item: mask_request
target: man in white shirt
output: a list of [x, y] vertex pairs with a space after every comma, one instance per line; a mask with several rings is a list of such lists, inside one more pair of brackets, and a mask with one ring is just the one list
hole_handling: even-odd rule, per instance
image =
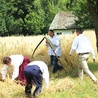
[[33, 93], [33, 98], [36, 98], [36, 95], [41, 92], [42, 88], [42, 83], [43, 79], [46, 86], [46, 88], [48, 88], [49, 82], [49, 74], [47, 65], [42, 61], [34, 61], [30, 63], [26, 66], [26, 67], [24, 71], [25, 76], [27, 81], [27, 84], [25, 88], [25, 92], [28, 97], [31, 93], [32, 85], [36, 84], [35, 85], [36, 87]]
[[87, 63], [88, 57], [89, 59], [89, 54], [92, 54], [93, 61], [95, 64], [96, 59], [95, 61], [95, 54], [90, 42], [90, 41], [87, 37], [82, 34], [83, 32], [83, 30], [81, 29], [77, 29], [76, 32], [77, 36], [74, 40], [72, 44], [72, 46], [70, 52], [70, 56], [75, 50], [78, 55], [79, 61], [78, 67], [79, 75], [79, 76], [82, 80], [83, 78], [83, 70], [86, 74], [87, 73], [88, 76], [96, 83], [98, 83], [98, 80], [97, 79], [89, 69]]
[[[50, 43], [46, 40], [46, 44], [48, 46], [48, 54], [50, 56], [51, 65], [53, 65], [53, 73], [56, 73], [57, 72], [57, 70], [62, 70], [64, 68], [58, 64], [58, 59], [61, 56], [61, 45], [60, 45], [60, 38], [54, 34], [54, 31], [53, 30], [50, 30], [48, 31], [49, 39], [51, 41], [51, 43], [53, 46], [54, 47], [54, 52], [53, 52], [53, 49], [50, 47], [50, 45], [49, 45]], [[55, 53], [57, 54], [55, 55]], [[56, 56], [57, 55], [57, 57]], [[55, 53], [54, 52], [55, 52]], [[58, 58], [57, 57], [58, 57]]]
[[24, 75], [24, 71], [23, 73], [24, 69], [29, 62], [30, 64], [30, 60], [26, 57], [22, 55], [18, 54], [14, 54], [16, 55], [11, 55], [8, 57], [4, 57], [3, 59], [3, 63], [4, 65], [1, 70], [2, 78], [3, 82], [6, 78], [7, 70], [9, 66], [12, 66], [13, 68], [12, 80], [18, 79], [19, 81], [20, 79], [20, 84], [23, 84], [23, 86], [26, 82]]

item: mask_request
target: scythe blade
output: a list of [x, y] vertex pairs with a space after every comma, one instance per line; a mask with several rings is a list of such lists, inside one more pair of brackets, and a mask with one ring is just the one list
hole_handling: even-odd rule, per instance
[[32, 54], [32, 58], [33, 57], [35, 52], [38, 47], [42, 42], [45, 38], [44, 36], [42, 39], [38, 44], [34, 50]]

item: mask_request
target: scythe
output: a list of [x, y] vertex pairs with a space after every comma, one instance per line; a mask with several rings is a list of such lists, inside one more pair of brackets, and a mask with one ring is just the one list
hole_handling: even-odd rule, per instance
[[44, 36], [41, 41], [39, 43], [34, 50], [32, 54], [32, 58], [33, 57], [35, 52], [38, 47], [42, 42], [45, 38]]
[[[62, 65], [60, 60], [55, 52], [54, 48], [51, 42], [47, 37], [43, 37], [43, 38], [39, 43], [34, 50], [32, 54], [32, 58], [34, 54], [39, 45], [41, 44], [44, 39], [46, 39], [49, 43], [49, 45], [54, 53], [60, 64], [61, 65]], [[62, 66], [66, 73], [67, 73], [66, 69]]]

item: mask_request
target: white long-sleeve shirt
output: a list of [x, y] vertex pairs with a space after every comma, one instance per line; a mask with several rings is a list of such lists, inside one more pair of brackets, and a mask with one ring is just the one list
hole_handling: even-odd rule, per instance
[[90, 42], [90, 41], [87, 37], [82, 34], [79, 34], [74, 40], [72, 44], [72, 46], [70, 51], [70, 55], [74, 52], [72, 51], [76, 51], [77, 54], [82, 53], [87, 53], [88, 52], [92, 54], [93, 59], [95, 59], [95, 54]]
[[[13, 55], [9, 56], [11, 59], [11, 65], [13, 68], [12, 80], [13, 80], [18, 77], [19, 73], [19, 67], [23, 62], [24, 57], [21, 55], [16, 54], [18, 55]], [[2, 78], [3, 79], [7, 78], [6, 77], [8, 66], [9, 65], [4, 64], [4, 65], [1, 70]]]
[[[54, 50], [57, 56], [61, 56], [61, 51], [60, 38], [59, 37], [55, 35], [54, 37], [53, 35], [53, 38], [49, 36], [49, 40], [50, 40], [54, 48]], [[55, 55], [53, 51], [49, 45], [47, 43], [48, 49], [48, 55]]]
[[30, 63], [26, 66], [31, 66], [35, 65], [39, 66], [42, 73], [43, 79], [46, 87], [48, 87], [49, 83], [49, 73], [47, 65], [42, 61], [34, 61]]

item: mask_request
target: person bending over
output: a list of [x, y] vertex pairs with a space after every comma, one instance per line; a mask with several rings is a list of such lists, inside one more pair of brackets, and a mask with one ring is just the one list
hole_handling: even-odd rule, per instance
[[26, 80], [24, 75], [24, 71], [23, 73], [24, 69], [29, 62], [30, 64], [30, 60], [26, 57], [22, 55], [18, 54], [14, 54], [16, 55], [11, 55], [7, 57], [4, 57], [3, 60], [3, 64], [4, 64], [1, 70], [2, 78], [3, 83], [6, 78], [7, 71], [8, 67], [12, 66], [13, 68], [12, 80], [18, 79], [20, 84], [26, 85], [24, 84], [26, 84]]
[[33, 98], [36, 98], [37, 94], [41, 92], [42, 90], [42, 83], [43, 79], [46, 86], [46, 88], [48, 88], [49, 82], [49, 74], [47, 65], [42, 61], [34, 61], [30, 63], [29, 63], [24, 70], [24, 74], [26, 78], [27, 84], [25, 87], [25, 92], [26, 96], [31, 96], [31, 92], [32, 86], [34, 86], [35, 84], [36, 87], [33, 93]]

